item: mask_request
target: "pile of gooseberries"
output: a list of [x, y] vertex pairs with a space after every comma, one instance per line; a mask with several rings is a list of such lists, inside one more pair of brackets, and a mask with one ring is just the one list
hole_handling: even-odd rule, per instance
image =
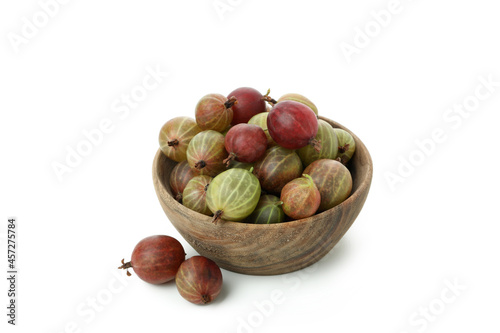
[[170, 236], [164, 235], [154, 235], [142, 239], [135, 247], [132, 253], [132, 257], [130, 262], [126, 262], [122, 258], [122, 265], [117, 268], [126, 270], [129, 277], [132, 274], [127, 270], [132, 268], [139, 278], [146, 282], [153, 284], [163, 284], [168, 282], [174, 280], [180, 295], [185, 299], [195, 304], [208, 304], [215, 300], [222, 288], [223, 279], [221, 271], [218, 265], [210, 259], [202, 256], [194, 256], [186, 260], [183, 246], [178, 240]]
[[[160, 130], [159, 139], [160, 148], [167, 158], [177, 163], [170, 174], [169, 183], [173, 197], [186, 207], [201, 214], [213, 216], [212, 222], [225, 221], [260, 224], [284, 223], [309, 217], [337, 206], [350, 196], [352, 188], [352, 178], [348, 167], [356, 148], [355, 140], [347, 131], [334, 127], [318, 117], [318, 108], [307, 97], [294, 93], [285, 94], [277, 100], [269, 96], [269, 89], [265, 95], [253, 88], [241, 87], [226, 95], [214, 93], [203, 96], [195, 106], [195, 117], [180, 116], [167, 121]], [[221, 292], [223, 280], [221, 270], [215, 262], [203, 256], [194, 256], [188, 259], [180, 242], [170, 236], [158, 235], [144, 238], [134, 248], [130, 262], [123, 260], [120, 269], [133, 270], [140, 279], [152, 284], [162, 284], [174, 280], [180, 295], [194, 304], [210, 304]]]
[[350, 133], [340, 128], [335, 128], [318, 116], [318, 109], [313, 102], [304, 96], [296, 93], [288, 93], [275, 100], [269, 96], [270, 91], [263, 95], [258, 90], [242, 86], [226, 95], [214, 93], [203, 96], [195, 106], [195, 118], [180, 116], [169, 120], [160, 130], [159, 142], [162, 152], [170, 159], [178, 163], [170, 175], [170, 187], [175, 198], [185, 206], [202, 214], [213, 216], [213, 222], [226, 221], [261, 224], [281, 223], [306, 218], [334, 207], [349, 197], [352, 189], [352, 178], [348, 167], [356, 147], [354, 139]]

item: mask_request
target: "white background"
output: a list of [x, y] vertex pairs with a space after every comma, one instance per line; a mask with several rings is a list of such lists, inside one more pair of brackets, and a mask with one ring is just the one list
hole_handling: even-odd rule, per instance
[[[498, 186], [498, 132], [500, 97], [499, 9], [492, 0], [457, 1], [401, 0], [395, 14], [381, 28], [370, 13], [390, 8], [390, 1], [307, 1], [221, 0], [230, 8], [219, 16], [212, 0], [198, 1], [67, 1], [45, 23], [39, 1], [3, 1], [0, 7], [0, 132], [1, 160], [0, 169], [1, 267], [6, 270], [6, 217], [18, 218], [19, 247], [18, 326], [6, 325], [7, 281], [0, 282], [1, 330], [11, 332], [285, 332], [498, 332], [500, 303]], [[370, 149], [375, 169], [371, 191], [361, 214], [347, 234], [328, 256], [309, 269], [281, 276], [246, 276], [223, 270], [224, 288], [220, 298], [208, 306], [194, 306], [180, 297], [174, 283], [154, 287], [117, 269], [122, 258], [129, 259], [136, 242], [152, 234], [168, 234], [181, 240], [189, 257], [197, 253], [184, 241], [164, 215], [153, 189], [151, 169], [161, 125], [176, 115], [194, 115], [194, 106], [202, 95], [214, 92], [225, 94], [240, 86], [250, 86], [264, 92], [270, 87], [275, 98], [287, 92], [300, 92], [314, 101], [323, 116], [334, 119], [355, 132]], [[105, 118], [114, 125], [91, 152], [59, 179], [52, 165], [65, 162], [68, 152], [86, 140], [83, 132], [96, 129]], [[122, 95], [137, 89], [148, 74], [147, 67], [170, 74], [134, 108], [116, 113]], [[461, 116], [448, 109], [468, 101], [474, 110]], [[347, 58], [341, 50], [348, 43], [358, 51]], [[25, 27], [34, 17], [41, 26], [34, 32]], [[481, 77], [497, 82], [489, 91], [481, 83]], [[429, 144], [434, 131], [442, 132], [441, 142]], [[371, 29], [369, 42], [358, 33], [367, 27]], [[476, 87], [484, 98], [474, 106]], [[283, 294], [278, 303], [271, 304], [273, 293]], [[427, 143], [425, 156], [415, 141]], [[24, 38], [19, 46], [12, 42], [14, 36]], [[391, 188], [387, 176], [397, 180]]]

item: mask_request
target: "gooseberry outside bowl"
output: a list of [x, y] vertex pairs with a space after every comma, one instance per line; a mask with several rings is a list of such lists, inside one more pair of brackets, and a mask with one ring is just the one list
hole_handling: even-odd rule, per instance
[[239, 273], [255, 275], [271, 275], [287, 273], [301, 269], [315, 263], [328, 253], [343, 236], [353, 223], [363, 207], [370, 188], [373, 171], [372, 161], [368, 150], [359, 138], [342, 125], [323, 117], [318, 117], [334, 126], [348, 131], [353, 137], [356, 143], [356, 151], [348, 165], [353, 179], [352, 193], [345, 201], [329, 210], [304, 219], [276, 224], [265, 225], [226, 221], [222, 220], [216, 224], [212, 223], [212, 217], [206, 216], [186, 208], [173, 197], [169, 182], [169, 176], [176, 162], [169, 159], [158, 149], [153, 164], [153, 182], [160, 203], [167, 217], [182, 236], [200, 255], [210, 258], [222, 268]]

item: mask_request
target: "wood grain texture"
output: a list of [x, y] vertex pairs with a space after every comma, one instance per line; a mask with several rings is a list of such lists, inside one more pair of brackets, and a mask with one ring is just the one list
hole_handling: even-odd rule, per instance
[[373, 171], [372, 161], [368, 150], [358, 137], [341, 125], [323, 117], [319, 117], [334, 126], [350, 132], [356, 143], [356, 151], [348, 165], [353, 178], [353, 188], [351, 196], [336, 207], [305, 219], [276, 224], [250, 224], [220, 220], [216, 225], [211, 222], [212, 218], [193, 211], [183, 206], [173, 198], [169, 183], [169, 175], [176, 163], [168, 159], [159, 149], [155, 157], [153, 165], [153, 182], [160, 203], [169, 220], [190, 245], [201, 255], [210, 258], [222, 268], [239, 273], [257, 275], [271, 275], [287, 273], [312, 265], [328, 253], [349, 229], [362, 209], [370, 188]]

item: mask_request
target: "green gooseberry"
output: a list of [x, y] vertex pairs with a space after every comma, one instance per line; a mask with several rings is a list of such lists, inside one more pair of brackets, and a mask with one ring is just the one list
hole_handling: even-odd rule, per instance
[[237, 168], [244, 169], [249, 171], [253, 169], [254, 164], [252, 163], [245, 163], [233, 160], [231, 160], [229, 165], [228, 168], [228, 169]]
[[208, 207], [214, 214], [214, 223], [221, 219], [234, 222], [242, 221], [252, 213], [257, 205], [261, 194], [261, 187], [258, 179], [251, 171], [239, 168], [232, 168], [221, 173], [214, 178], [208, 187], [206, 195], [206, 202]]
[[277, 145], [270, 135], [267, 128], [267, 120], [268, 112], [263, 112], [253, 116], [247, 123], [252, 124], [260, 126], [264, 131], [266, 135], [268, 148], [272, 146], [273, 146]]
[[318, 131], [315, 139], [321, 142], [321, 148], [318, 152], [312, 145], [308, 145], [297, 150], [297, 152], [303, 163], [305, 167], [306, 167], [313, 162], [320, 159], [336, 159], [338, 152], [338, 140], [333, 127], [327, 122], [318, 118]]
[[260, 224], [268, 224], [279, 223], [283, 222], [285, 217], [284, 212], [282, 206], [283, 202], [281, 202], [279, 197], [272, 195], [267, 194], [261, 196], [257, 205], [255, 209], [252, 213], [246, 220], [251, 223]]
[[338, 141], [338, 149], [337, 160], [341, 162], [345, 165], [352, 157], [355, 151], [356, 147], [355, 141], [350, 133], [342, 129], [338, 128], [334, 128], [334, 131], [337, 137]]

